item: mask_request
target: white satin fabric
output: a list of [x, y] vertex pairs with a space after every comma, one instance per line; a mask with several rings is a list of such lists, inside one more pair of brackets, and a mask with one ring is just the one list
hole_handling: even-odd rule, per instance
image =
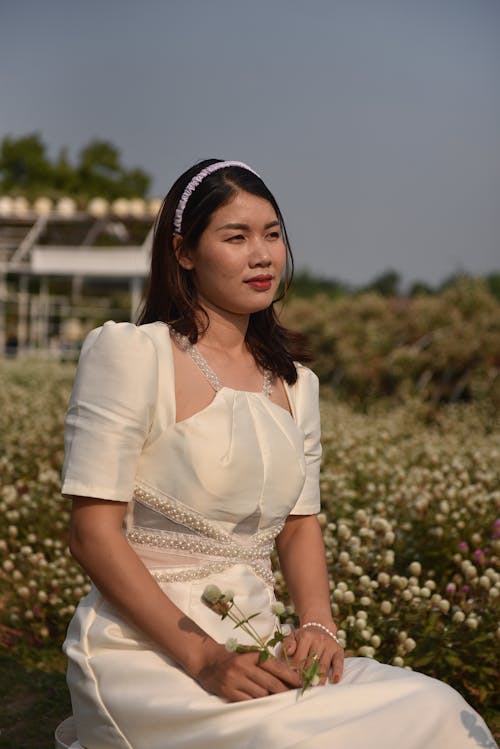
[[[201, 603], [201, 594], [208, 582], [233, 591], [245, 613], [261, 612], [252, 622], [263, 635], [271, 633], [276, 622], [270, 608], [274, 600], [269, 554], [273, 539], [289, 513], [308, 514], [319, 511], [318, 479], [320, 456], [317, 377], [300, 365], [298, 383], [287, 391], [293, 416], [258, 393], [246, 393], [223, 387], [204, 410], [176, 424], [172, 354], [168, 328], [162, 323], [141, 326], [107, 323], [89, 335], [82, 351], [66, 423], [63, 494], [129, 501], [126, 537], [172, 601], [220, 643], [235, 635], [232, 623], [222, 620]], [[79, 740], [74, 749], [348, 749], [468, 749], [496, 746], [482, 720], [454, 690], [425, 676], [362, 658], [348, 658], [341, 684], [312, 688], [299, 698], [296, 690], [247, 702], [229, 703], [208, 693], [115, 611], [94, 587], [80, 603], [70, 625], [64, 647], [69, 660], [68, 679]], [[238, 630], [239, 642], [251, 642]]]

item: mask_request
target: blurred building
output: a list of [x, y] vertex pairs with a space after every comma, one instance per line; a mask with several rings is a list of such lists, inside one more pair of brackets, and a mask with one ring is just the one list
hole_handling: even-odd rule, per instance
[[160, 206], [159, 201], [152, 201], [119, 199], [110, 204], [102, 198], [93, 198], [82, 211], [71, 198], [62, 198], [55, 204], [47, 198], [40, 198], [31, 204], [25, 198], [0, 197], [0, 354], [18, 355], [27, 352], [52, 353], [56, 356], [75, 356], [86, 331], [108, 319], [135, 321], [149, 267], [153, 223]]

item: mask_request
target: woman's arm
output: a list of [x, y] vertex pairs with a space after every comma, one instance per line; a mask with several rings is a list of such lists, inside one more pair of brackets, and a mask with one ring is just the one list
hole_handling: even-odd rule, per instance
[[237, 654], [230, 653], [193, 622], [168, 598], [123, 536], [120, 528], [127, 508], [126, 503], [89, 498], [74, 497], [70, 536], [70, 551], [93, 580], [101, 593], [134, 625], [138, 628], [207, 690], [232, 701], [258, 697], [299, 686], [297, 675], [283, 663], [270, 659], [260, 667], [257, 663], [257, 653]]
[[[329, 586], [326, 564], [324, 544], [320, 527], [316, 515], [295, 515], [288, 518], [284, 527], [277, 539], [277, 547], [281, 568], [301, 625], [310, 622], [318, 622], [334, 633], [336, 629], [331, 613]], [[312, 628], [295, 630], [286, 650], [292, 657], [292, 662], [299, 663], [315, 654], [320, 657], [320, 667], [322, 675], [321, 683], [325, 683], [331, 668], [331, 681], [338, 682], [343, 672], [343, 650], [334, 639], [320, 629]]]

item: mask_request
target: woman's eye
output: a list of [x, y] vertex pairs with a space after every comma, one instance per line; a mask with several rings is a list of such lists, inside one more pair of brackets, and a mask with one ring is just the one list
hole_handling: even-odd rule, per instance
[[237, 235], [234, 235], [228, 238], [227, 241], [240, 240], [244, 239], [244, 236], [241, 234]]
[[280, 233], [279, 231], [269, 232], [268, 237], [269, 237], [274, 240], [280, 238]]

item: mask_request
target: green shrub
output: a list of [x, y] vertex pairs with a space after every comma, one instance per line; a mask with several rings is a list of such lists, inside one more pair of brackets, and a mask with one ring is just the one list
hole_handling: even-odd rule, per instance
[[282, 316], [285, 323], [309, 335], [315, 359], [314, 367], [323, 384], [329, 384], [336, 393], [363, 407], [378, 397], [396, 396], [402, 399], [415, 394], [434, 403], [462, 400], [485, 399], [500, 407], [500, 303], [489, 290], [486, 283], [479, 279], [460, 278], [438, 295], [388, 298], [373, 292], [333, 299], [321, 294], [311, 299], [292, 298], [283, 307]]

